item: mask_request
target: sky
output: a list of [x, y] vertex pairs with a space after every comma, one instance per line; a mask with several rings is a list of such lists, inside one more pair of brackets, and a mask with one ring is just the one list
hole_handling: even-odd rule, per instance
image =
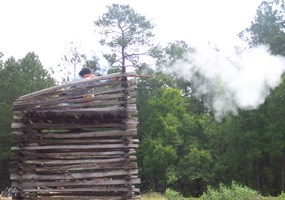
[[45, 68], [54, 67], [61, 62], [61, 58], [70, 50], [70, 42], [74, 42], [80, 46], [80, 50], [88, 55], [96, 53], [99, 58], [103, 48], [98, 43], [99, 37], [95, 33], [95, 27], [94, 23], [106, 10], [106, 6], [113, 3], [124, 4], [128, 4], [136, 11], [150, 20], [155, 24], [154, 32], [156, 41], [163, 44], [177, 40], [183, 40], [192, 46], [197, 46], [212, 43], [221, 46], [233, 45], [237, 33], [249, 26], [254, 17], [261, 0], [206, 0], [202, 1], [194, 0], [167, 0], [163, 1], [145, 0], [36, 0], [0, 0], [1, 4], [0, 21], [1, 27], [0, 48], [0, 52], [4, 53], [6, 59], [11, 56], [18, 58], [23, 58], [28, 52], [33, 51], [38, 55]]

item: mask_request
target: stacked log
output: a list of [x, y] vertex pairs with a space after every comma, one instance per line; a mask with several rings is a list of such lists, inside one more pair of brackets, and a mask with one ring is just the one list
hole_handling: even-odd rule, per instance
[[93, 79], [84, 80], [50, 88], [32, 93], [19, 98], [14, 102], [13, 109], [14, 122], [12, 124], [12, 153], [10, 170], [12, 185], [14, 193], [13, 199], [68, 199], [140, 199], [140, 191], [137, 187], [140, 183], [136, 159], [136, 151], [139, 142], [135, 137], [137, 133], [137, 113], [135, 101], [136, 81], [136, 73], [117, 73], [110, 75], [97, 77]]

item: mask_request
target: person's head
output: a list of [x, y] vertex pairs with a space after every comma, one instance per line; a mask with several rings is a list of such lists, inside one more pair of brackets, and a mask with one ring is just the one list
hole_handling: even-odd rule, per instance
[[94, 76], [91, 69], [87, 67], [83, 67], [85, 68], [82, 68], [80, 72], [79, 73], [79, 74], [83, 79]]

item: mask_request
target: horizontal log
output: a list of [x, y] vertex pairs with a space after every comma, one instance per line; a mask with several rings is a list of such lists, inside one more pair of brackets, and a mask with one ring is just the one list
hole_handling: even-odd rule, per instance
[[[137, 123], [138, 123], [137, 119], [133, 118], [125, 120], [125, 124], [119, 123], [107, 123], [109, 122], [103, 123], [95, 123], [97, 122], [89, 123], [65, 123], [67, 124], [61, 123], [35, 123], [26, 125], [28, 128], [33, 129], [39, 130], [46, 129], [68, 129], [87, 128], [119, 128], [123, 129], [132, 128], [136, 128]], [[12, 128], [24, 128], [25, 126], [24, 124], [20, 123], [12, 123]]]
[[[93, 156], [89, 155], [88, 156], [83, 153], [82, 154], [81, 156], [71, 156], [73, 155], [63, 156], [59, 155], [49, 156], [48, 155], [44, 156], [39, 155], [37, 156], [34, 155], [30, 156], [25, 156], [24, 160], [33, 160], [37, 159], [52, 160], [69, 160], [84, 159], [88, 160], [99, 159], [112, 159], [124, 157], [124, 154], [120, 155], [91, 155]], [[136, 154], [129, 154], [129, 156], [133, 156]]]
[[[80, 164], [87, 163], [110, 163], [124, 161], [127, 159], [123, 157], [119, 157], [121, 158], [109, 158], [104, 159], [100, 158], [94, 159], [84, 159], [84, 160], [77, 158], [73, 160], [68, 160], [64, 159], [60, 160], [45, 160], [41, 159], [33, 160], [24, 160], [23, 162], [24, 164], [41, 165], [60, 165], [77, 164], [82, 163]], [[136, 156], [129, 156], [130, 160], [136, 160]]]
[[112, 110], [104, 112], [94, 112], [84, 111], [80, 113], [73, 112], [67, 113], [62, 112], [52, 113], [52, 112], [41, 114], [43, 113], [37, 113], [32, 116], [27, 116], [26, 119], [34, 123], [41, 121], [41, 122], [56, 123], [77, 123], [100, 122], [104, 123], [105, 122], [122, 121], [122, 119], [126, 119], [132, 117], [132, 115], [136, 115], [137, 111], [134, 110], [130, 111], [125, 110], [121, 109], [121, 110], [112, 111]]
[[[99, 106], [119, 106], [123, 104], [123, 102], [122, 101], [118, 101], [118, 98], [110, 98], [112, 99], [108, 99], [108, 101], [104, 100], [99, 100], [93, 101], [89, 102], [91, 101], [82, 102], [79, 104], [73, 103], [75, 104], [70, 104], [67, 106], [63, 108], [62, 104], [57, 104], [47, 105], [43, 108], [39, 107], [40, 108], [35, 109], [35, 111], [43, 110], [47, 110], [49, 109], [53, 110], [64, 109], [68, 108], [69, 109], [78, 108], [91, 107], [95, 107], [95, 108]], [[137, 101], [133, 98], [130, 98], [128, 101], [129, 104], [133, 104]]]
[[25, 135], [22, 131], [18, 130], [16, 131], [12, 131], [11, 134], [13, 136], [21, 136]]
[[75, 164], [61, 165], [60, 167], [57, 165], [53, 166], [49, 166], [45, 165], [46, 166], [41, 167], [34, 165], [27, 165], [23, 166], [23, 165], [18, 166], [19, 169], [11, 168], [16, 170], [10, 171], [18, 174], [20, 168], [22, 172], [22, 173], [31, 172], [36, 172], [52, 174], [53, 173], [59, 174], [62, 173], [66, 173], [66, 171], [77, 171], [75, 172], [83, 171], [98, 170], [123, 169], [137, 169], [137, 163], [135, 162], [130, 162], [126, 163], [125, 161], [119, 161], [121, 162], [107, 163], [85, 163]]
[[58, 151], [62, 150], [77, 149], [75, 150], [84, 149], [117, 149], [134, 148], [138, 148], [138, 145], [136, 144], [131, 144], [127, 145], [121, 144], [101, 144], [99, 145], [60, 145], [42, 146], [35, 146], [17, 147], [12, 147], [11, 149], [12, 151], [17, 150], [60, 150]]
[[40, 167], [35, 165], [24, 165], [17, 163], [10, 167], [10, 173], [18, 174], [22, 174], [26, 173], [35, 172], [43, 174], [64, 174], [67, 172], [86, 172], [92, 170], [92, 171], [97, 170], [108, 170], [123, 169], [127, 170], [132, 169], [137, 169], [137, 165], [136, 162], [129, 162], [127, 165], [125, 162], [119, 161], [121, 162], [111, 163], [90, 163], [84, 164], [86, 163], [80, 164], [76, 164], [62, 165], [59, 167], [58, 165], [50, 166], [44, 166]]
[[[132, 196], [128, 197], [126, 197], [122, 194], [114, 194], [112, 195], [110, 194], [103, 196], [99, 194], [93, 195], [92, 194], [90, 195], [85, 193], [83, 197], [83, 195], [72, 196], [68, 195], [63, 196], [58, 194], [54, 196], [55, 195], [50, 194], [45, 196], [41, 195], [41, 196], [38, 195], [36, 199], [39, 200], [50, 200], [52, 196], [52, 200], [91, 200], [126, 200], [126, 199], [130, 200], [134, 200], [141, 199], [141, 195], [136, 194], [132, 194]], [[25, 200], [35, 200], [35, 198], [27, 195], [26, 197], [25, 195]], [[117, 196], [114, 196], [115, 195]]]
[[85, 128], [121, 128], [122, 126], [122, 124], [120, 123], [94, 123], [86, 124], [88, 123], [83, 124], [77, 123], [73, 124], [73, 123], [66, 124], [46, 123], [35, 123], [33, 124], [29, 124], [29, 127], [32, 129], [68, 129]]
[[126, 130], [115, 130], [99, 131], [87, 132], [69, 133], [65, 132], [61, 133], [56, 133], [58, 132], [52, 133], [37, 133], [32, 135], [31, 137], [37, 136], [35, 137], [40, 137], [43, 139], [66, 139], [68, 138], [73, 139], [88, 138], [107, 137], [126, 136], [133, 136], [137, 134], [137, 130], [135, 129], [130, 129]]
[[25, 181], [20, 184], [21, 188], [25, 189], [35, 187], [68, 187], [73, 186], [71, 187], [78, 186], [82, 186], [82, 187], [86, 186], [90, 187], [91, 186], [108, 186], [117, 185], [136, 184], [140, 184], [140, 178], [134, 178], [128, 181], [128, 180], [121, 179], [117, 180], [111, 179], [102, 178], [98, 178], [98, 179], [89, 180], [85, 180], [65, 181], [62, 180], [58, 181], [37, 181], [39, 182], [31, 181]]
[[38, 114], [44, 114], [42, 115], [49, 114], [58, 114], [56, 113], [62, 114], [77, 115], [83, 113], [81, 114], [98, 113], [115, 112], [121, 112], [125, 110], [125, 108], [120, 106], [109, 106], [111, 107], [95, 108], [75, 108], [71, 109], [53, 110], [40, 110], [35, 112]]
[[13, 115], [13, 120], [17, 120], [15, 121], [22, 120], [23, 119], [25, 115], [23, 113], [20, 115], [16, 115], [14, 112]]
[[138, 170], [137, 169], [134, 169], [130, 170], [113, 170], [98, 172], [91, 172], [77, 173], [73, 173], [69, 172], [65, 174], [49, 175], [40, 175], [32, 173], [28, 173], [21, 175], [13, 174], [13, 172], [10, 176], [10, 179], [13, 180], [23, 180], [21, 181], [28, 180], [35, 180], [39, 181], [44, 180], [70, 180], [79, 179], [98, 178], [110, 178], [118, 176], [130, 175], [134, 175], [138, 174]]
[[[93, 192], [91, 193], [98, 192], [126, 192], [130, 190], [129, 188], [125, 187], [111, 187], [113, 186], [103, 187], [102, 186], [100, 187], [80, 188], [75, 188], [67, 189], [69, 188], [55, 189], [23, 189], [23, 192], [35, 192], [40, 194], [47, 193], [47, 194], [54, 193], [62, 193], [60, 192], [69, 193], [86, 192]], [[139, 189], [137, 188], [133, 188], [132, 191], [136, 191], [139, 192]]]
[[23, 123], [18, 122], [17, 124], [17, 122], [13, 122], [11, 125], [11, 128], [14, 129], [20, 129], [25, 127], [25, 124]]
[[[112, 156], [121, 156], [125, 154], [126, 152], [122, 150], [117, 150], [115, 151], [99, 151], [81, 152], [66, 152], [68, 153], [62, 152], [51, 152], [53, 153], [45, 152], [43, 155], [40, 151], [40, 153], [36, 153], [28, 151], [24, 151], [23, 154], [26, 156], [33, 156], [37, 157], [41, 156], [45, 156], [45, 158], [50, 157], [62, 157], [67, 158], [68, 156], [73, 157], [93, 157]], [[135, 154], [136, 151], [132, 149], [130, 149], [128, 153], [131, 154]]]
[[[99, 144], [119, 144], [123, 143], [123, 139], [92, 139], [88, 138], [72, 139], [66, 139], [48, 140], [42, 140], [32, 139], [30, 138], [29, 142], [34, 142], [40, 145], [46, 146], [47, 145], [71, 145], [69, 144], [78, 145], [82, 145]], [[138, 139], [131, 139], [130, 138], [129, 143], [138, 143]]]
[[[47, 132], [47, 131], [36, 133], [30, 134], [29, 137], [38, 137], [42, 139], [69, 139], [67, 138], [73, 139], [88, 138], [115, 137], [129, 136], [133, 136], [137, 135], [137, 129], [129, 129], [127, 130], [108, 130], [92, 131], [88, 132], [84, 131], [73, 133], [67, 131], [61, 132], [53, 132]], [[21, 131], [12, 131], [11, 134], [15, 137], [19, 137], [21, 138], [29, 136]]]

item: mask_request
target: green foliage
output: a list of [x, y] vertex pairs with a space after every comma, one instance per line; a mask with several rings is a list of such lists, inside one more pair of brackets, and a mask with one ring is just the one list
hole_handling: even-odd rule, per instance
[[279, 200], [284, 200], [285, 198], [285, 193], [283, 192], [276, 198]]
[[211, 114], [206, 112], [194, 112], [189, 109], [193, 106], [197, 108], [197, 104], [192, 106], [192, 97], [187, 95], [180, 89], [174, 87], [172, 78], [160, 74], [140, 83], [138, 90], [138, 95], [137, 101], [140, 123], [138, 127], [138, 133], [141, 142], [138, 153], [138, 158], [142, 180], [142, 190], [164, 191], [165, 187], [171, 187], [185, 195], [199, 196], [210, 184], [214, 186], [220, 183], [229, 183], [234, 180], [247, 185], [261, 192], [265, 195], [277, 195], [282, 189], [282, 176], [284, 148], [284, 133], [282, 128], [284, 124], [284, 87], [283, 83], [268, 97], [264, 105], [257, 110], [247, 111], [240, 111], [238, 116], [229, 116], [221, 122], [217, 122]]
[[4, 64], [3, 70], [0, 70], [0, 77], [1, 81], [0, 86], [1, 91], [7, 91], [0, 93], [0, 98], [2, 102], [11, 105], [14, 100], [18, 97], [28, 93], [48, 87], [53, 86], [55, 83], [54, 79], [50, 75], [43, 67], [38, 57], [35, 53], [28, 53], [24, 58], [17, 61], [12, 57], [7, 60]]
[[142, 200], [167, 200], [160, 194], [155, 192], [151, 192], [149, 193], [143, 194], [142, 196]]
[[217, 189], [215, 189], [210, 187], [199, 199], [204, 200], [257, 200], [261, 199], [261, 195], [259, 194], [255, 191], [247, 187], [243, 186], [240, 185], [234, 182], [230, 185], [232, 186], [226, 186], [222, 184], [221, 183]]
[[210, 153], [205, 150], [200, 150], [194, 147], [194, 148], [189, 149], [189, 150], [186, 155], [181, 158], [179, 164], [178, 164], [180, 172], [179, 174], [180, 174], [182, 180], [187, 183], [187, 181], [194, 180], [204, 179], [204, 181], [208, 181], [213, 175], [211, 170], [212, 168], [212, 157]]
[[169, 188], [167, 188], [165, 192], [164, 197], [168, 200], [182, 200], [184, 199], [182, 195], [178, 192]]
[[251, 26], [240, 33], [240, 37], [247, 41], [251, 46], [257, 46], [262, 44], [269, 45], [271, 50], [274, 54], [278, 54], [285, 55], [285, 44], [284, 46], [285, 39], [285, 35], [284, 30], [285, 26], [284, 19], [285, 9], [283, 0], [279, 1], [273, 0], [266, 1], [262, 1], [256, 12], [255, 20], [251, 24]]
[[[177, 199], [184, 200], [236, 200], [234, 199], [241, 200], [284, 200], [285, 198], [284, 193], [281, 194], [277, 197], [272, 197], [270, 196], [266, 197], [262, 196], [258, 193], [247, 187], [239, 186], [235, 186], [237, 187], [234, 192], [230, 187], [227, 187], [223, 185], [224, 189], [223, 188], [220, 194], [219, 192], [220, 188], [217, 189], [211, 188], [208, 189], [211, 190], [211, 194], [204, 193], [201, 197], [197, 198], [193, 197], [182, 197], [182, 195], [178, 192], [174, 190], [168, 188], [163, 196], [161, 194], [153, 192], [147, 193], [142, 195], [142, 200], [164, 200], [168, 199], [173, 200]], [[232, 198], [233, 194], [235, 194], [238, 193], [238, 196]], [[226, 198], [226, 197], [230, 197], [231, 198]], [[255, 197], [254, 195], [255, 192]]]
[[[145, 94], [143, 101], [145, 107], [139, 107], [139, 112], [140, 122], [138, 130], [141, 138], [141, 144], [138, 151], [139, 163], [141, 167], [141, 174], [145, 182], [146, 189], [159, 190], [163, 191], [163, 188], [170, 186], [184, 188], [182, 192], [186, 193], [187, 186], [195, 183], [196, 185], [203, 184], [209, 179], [212, 159], [210, 153], [202, 149], [199, 140], [204, 138], [200, 128], [200, 124], [195, 115], [191, 115], [188, 111], [189, 103], [188, 98], [182, 90], [168, 87], [160, 88], [150, 91], [151, 95]], [[139, 102], [137, 106], [142, 106]]]

